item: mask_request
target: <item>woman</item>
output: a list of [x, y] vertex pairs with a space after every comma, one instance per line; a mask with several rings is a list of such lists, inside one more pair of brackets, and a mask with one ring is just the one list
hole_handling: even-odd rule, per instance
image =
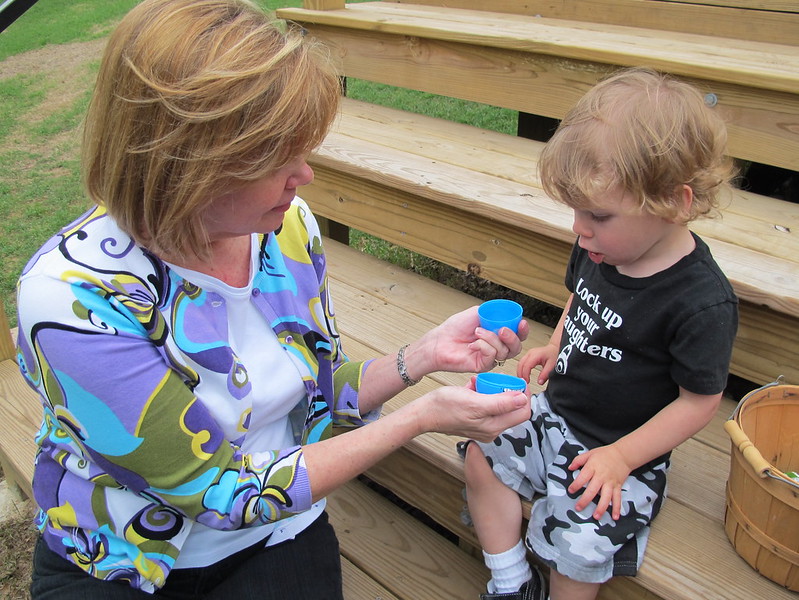
[[[479, 329], [476, 308], [459, 313], [394, 355], [363, 362], [349, 362], [341, 349], [330, 299], [319, 230], [307, 206], [294, 194], [314, 177], [305, 157], [322, 141], [336, 112], [339, 92], [338, 76], [316, 47], [294, 31], [282, 32], [247, 0], [144, 0], [122, 21], [108, 42], [85, 125], [83, 170], [87, 192], [96, 207], [54, 237], [30, 260], [19, 282], [19, 361], [24, 375], [41, 396], [44, 410], [34, 482], [41, 535], [34, 558], [32, 598], [256, 598], [342, 598], [337, 541], [324, 512], [324, 497], [418, 434], [436, 430], [486, 441], [529, 416], [529, 401], [522, 393], [484, 397], [467, 388], [443, 387], [378, 420], [381, 404], [424, 375], [439, 370], [479, 372], [517, 353], [528, 331], [492, 333]], [[332, 439], [332, 422], [364, 426]]]

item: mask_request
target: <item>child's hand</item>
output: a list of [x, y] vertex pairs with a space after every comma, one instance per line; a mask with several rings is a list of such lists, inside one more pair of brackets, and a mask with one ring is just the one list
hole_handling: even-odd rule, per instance
[[630, 474], [631, 470], [621, 452], [613, 445], [607, 445], [587, 451], [577, 456], [568, 467], [572, 471], [582, 469], [568, 489], [569, 494], [577, 493], [580, 489], [585, 488], [574, 508], [579, 512], [586, 508], [599, 494], [599, 498], [593, 517], [598, 520], [607, 510], [612, 505], [611, 517], [615, 520], [620, 519], [621, 507], [621, 487]]
[[517, 368], [517, 375], [529, 382], [531, 372], [535, 367], [542, 366], [537, 381], [538, 385], [543, 385], [548, 379], [551, 372], [554, 368], [556, 364], [558, 352], [558, 348], [552, 344], [531, 349], [520, 359]]

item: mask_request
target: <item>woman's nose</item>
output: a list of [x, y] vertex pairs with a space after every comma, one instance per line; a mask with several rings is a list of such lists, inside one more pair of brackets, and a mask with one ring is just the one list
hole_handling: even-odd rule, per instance
[[297, 186], [307, 185], [311, 183], [314, 178], [314, 174], [313, 170], [307, 162], [303, 162], [296, 176], [298, 181]]

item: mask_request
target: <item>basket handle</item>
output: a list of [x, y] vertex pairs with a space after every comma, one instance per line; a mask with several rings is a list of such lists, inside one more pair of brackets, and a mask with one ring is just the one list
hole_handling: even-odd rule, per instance
[[756, 473], [762, 478], [771, 478], [799, 489], [799, 482], [788, 477], [765, 460], [760, 452], [752, 443], [735, 420], [729, 420], [724, 423], [724, 427], [732, 442], [739, 450], [745, 459]]
[[760, 452], [752, 443], [735, 420], [727, 420], [724, 424], [725, 429], [731, 439], [732, 443], [736, 446], [753, 469], [762, 478], [768, 477], [771, 466], [769, 462], [765, 460]]
[[756, 389], [751, 391], [743, 396], [738, 403], [729, 418], [731, 420], [736, 418], [741, 408], [744, 403], [749, 397], [766, 389], [772, 387], [784, 384], [784, 375], [779, 375], [775, 381], [766, 384]]

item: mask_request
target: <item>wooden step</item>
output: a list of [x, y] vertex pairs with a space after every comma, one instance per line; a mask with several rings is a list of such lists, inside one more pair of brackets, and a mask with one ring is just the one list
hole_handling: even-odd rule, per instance
[[[439, 434], [422, 435], [369, 471], [368, 476], [452, 532], [461, 542], [463, 549], [359, 482], [353, 482], [330, 496], [329, 512], [340, 539], [347, 600], [363, 600], [380, 597], [391, 600], [407, 600], [476, 598], [488, 577], [481, 561], [465, 551], [477, 545], [473, 530], [461, 520], [464, 504], [462, 463], [454, 448], [458, 438]], [[601, 600], [721, 598], [787, 600], [796, 596], [758, 575], [740, 559], [728, 541], [722, 528], [724, 487], [728, 470], [729, 445], [720, 428], [733, 406], [728, 400], [712, 424], [674, 452], [669, 498], [655, 523], [646, 558], [638, 578], [616, 578], [601, 591]], [[474, 298], [326, 239], [333, 298], [346, 352], [354, 360], [392, 352], [401, 344], [413, 340], [451, 314], [479, 302]], [[35, 447], [33, 440], [40, 418], [39, 400], [24, 382], [12, 360], [0, 361], [0, 451], [4, 470], [29, 493]], [[400, 394], [386, 406], [387, 413], [438, 385], [464, 385], [469, 374], [436, 374]], [[550, 329], [532, 323], [532, 332], [524, 347], [541, 344], [549, 337]], [[510, 360], [502, 369], [513, 372], [516, 363]]]
[[341, 556], [343, 583], [343, 595], [346, 600], [402, 600], [366, 574], [345, 557]]
[[[799, 120], [799, 54], [796, 45], [726, 39], [722, 37], [582, 21], [391, 2], [350, 3], [340, 10], [279, 9], [279, 17], [296, 21], [330, 47], [343, 75], [468, 100], [558, 119], [602, 76], [624, 66], [650, 66], [691, 80], [708, 95], [728, 123], [730, 153], [739, 158], [799, 171], [799, 135], [795, 126]], [[648, 2], [653, 11], [664, 2]], [[795, 14], [786, 16], [796, 22]]]
[[20, 373], [16, 361], [2, 360], [0, 364], [0, 464], [7, 480], [19, 488], [28, 498], [32, 497], [33, 460], [37, 449], [34, 437], [40, 426], [42, 417], [42, 410], [38, 395], [28, 386]]
[[751, 86], [757, 88], [795, 93], [799, 90], [799, 60], [793, 46], [763, 42], [739, 40], [734, 44], [720, 44], [718, 37], [611, 24], [421, 5], [410, 5], [393, 2], [349, 3], [345, 10], [327, 11], [308, 11], [304, 9], [281, 9], [279, 16], [327, 26], [388, 33], [542, 54], [572, 59], [626, 66], [635, 66], [643, 64], [682, 76]]
[[[581, 0], [577, 2], [552, 2], [548, 0], [495, 0], [490, 3], [479, 0], [400, 0], [407, 4], [421, 4], [466, 9], [485, 10], [493, 12], [610, 24], [620, 24], [635, 27], [692, 33], [726, 38], [747, 39], [793, 45], [799, 44], [799, 5], [791, 0], [699, 0], [690, 3], [684, 2], [641, 0]], [[336, 4], [330, 0], [324, 0], [328, 4]], [[344, 0], [339, 0], [339, 5], [344, 5]]]
[[397, 598], [405, 600], [442, 600], [477, 599], [479, 594], [484, 592], [488, 574], [482, 562], [464, 552], [456, 545], [358, 481], [352, 481], [328, 497], [328, 512], [340, 542], [342, 556], [375, 581], [391, 591]]
[[[721, 427], [734, 408], [734, 401], [726, 399], [711, 425], [675, 450], [670, 478], [669, 497], [656, 521], [644, 564], [638, 578], [617, 578], [603, 588], [601, 599], [646, 597], [691, 600], [698, 598], [725, 598], [747, 600], [754, 598], [789, 599], [795, 595], [755, 573], [736, 553], [723, 531], [724, 487], [729, 470], [729, 442]], [[326, 243], [331, 273], [331, 287], [346, 354], [357, 360], [395, 351], [398, 346], [417, 337], [449, 315], [477, 303], [476, 299], [330, 241]], [[458, 438], [437, 433], [421, 436], [368, 471], [370, 477], [459, 536], [468, 545], [477, 546], [473, 530], [461, 521], [464, 505], [462, 464], [454, 449]], [[384, 409], [389, 412], [440, 384], [464, 384], [469, 375], [435, 374], [397, 396]], [[536, 324], [526, 348], [548, 339], [548, 329]], [[513, 373], [516, 363], [509, 360], [503, 369]]]

